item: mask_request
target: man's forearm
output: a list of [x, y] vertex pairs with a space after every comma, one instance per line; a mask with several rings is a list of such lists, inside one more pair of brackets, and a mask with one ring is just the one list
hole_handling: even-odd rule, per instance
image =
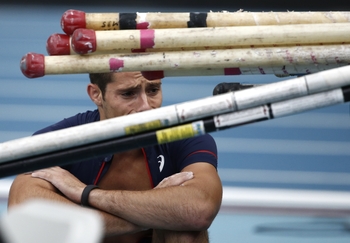
[[[68, 204], [79, 207], [81, 206], [77, 204], [68, 199], [59, 192], [51, 183], [41, 179], [33, 178], [29, 175], [19, 175], [14, 181], [10, 189], [9, 197], [8, 202], [8, 208], [10, 209], [14, 206], [22, 203], [30, 199], [36, 198], [45, 199]], [[115, 235], [138, 232], [142, 230], [142, 228], [125, 220], [114, 215], [112, 215], [103, 211], [97, 210], [102, 217], [104, 222], [105, 234], [108, 235]]]
[[[127, 221], [145, 228], [174, 230], [201, 231], [208, 228], [218, 212], [221, 204], [222, 192], [222, 186], [215, 167], [210, 164], [203, 162], [199, 162], [190, 165], [183, 169], [183, 173], [178, 173], [166, 178], [153, 189], [142, 191], [106, 190], [98, 189], [92, 190], [88, 198], [89, 205], [100, 210], [124, 219]], [[49, 181], [67, 197], [71, 199], [73, 202], [80, 203], [83, 190], [86, 185], [81, 182], [75, 177], [68, 172], [56, 167], [38, 171], [32, 174], [33, 177], [41, 178]]]
[[[183, 230], [186, 219], [186, 215], [182, 215], [182, 210], [189, 211], [184, 208], [187, 206], [184, 202], [184, 207], [179, 211], [176, 204], [171, 202], [171, 198], [167, 197], [168, 194], [173, 196], [175, 194], [170, 192], [169, 188], [165, 188], [163, 189], [159, 189], [158, 192], [162, 191], [162, 195], [163, 199], [160, 201], [155, 198], [158, 198], [156, 190], [140, 191], [118, 191], [108, 192], [100, 190], [95, 190], [90, 195], [89, 203], [93, 206], [107, 211], [114, 215], [116, 215], [125, 219], [143, 226], [156, 229], [159, 228], [173, 230]], [[98, 200], [98, 198], [104, 194], [105, 199], [104, 201]], [[165, 193], [166, 190], [170, 193]]]
[[[208, 198], [208, 195], [198, 189], [188, 186], [177, 186], [179, 187], [160, 188], [162, 189], [143, 191], [111, 191], [95, 190], [90, 194], [89, 203], [95, 207], [102, 209], [136, 224], [138, 224], [148, 228], [173, 230], [200, 231], [208, 228], [216, 215], [218, 210], [217, 205], [212, 198]], [[104, 200], [99, 200], [103, 194]]]

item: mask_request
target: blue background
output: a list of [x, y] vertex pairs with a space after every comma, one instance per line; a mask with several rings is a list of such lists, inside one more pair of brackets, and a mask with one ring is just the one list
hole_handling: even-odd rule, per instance
[[[219, 173], [225, 187], [298, 189], [305, 190], [337, 191], [348, 192], [350, 188], [350, 115], [349, 103], [347, 103], [281, 118], [212, 133], [217, 142], [219, 153]], [[52, 33], [63, 33], [59, 22], [62, 15], [68, 9], [77, 9], [87, 12], [141, 12], [154, 11], [183, 12], [213, 10], [202, 7], [194, 9], [184, 8], [173, 8], [127, 7], [117, 6], [113, 9], [109, 6], [55, 5], [0, 5], [0, 142], [6, 141], [31, 135], [34, 131], [64, 118], [95, 107], [86, 94], [87, 74], [55, 75], [32, 79], [25, 78], [18, 67], [22, 56], [29, 52], [46, 54], [46, 40]], [[209, 230], [213, 242], [349, 242], [350, 238], [349, 229], [344, 230], [344, 222], [348, 225], [348, 218], [316, 218], [305, 215], [285, 215], [221, 212]], [[163, 79], [164, 106], [181, 102], [211, 96], [214, 86], [221, 82], [235, 82], [261, 84], [275, 82], [290, 78], [279, 79], [273, 75], [244, 75], [239, 76], [228, 76], [168, 78]], [[221, 10], [236, 11], [236, 8], [226, 8]], [[3, 202], [3, 212], [6, 208], [6, 202]], [[275, 230], [277, 226], [283, 226], [283, 229]]]

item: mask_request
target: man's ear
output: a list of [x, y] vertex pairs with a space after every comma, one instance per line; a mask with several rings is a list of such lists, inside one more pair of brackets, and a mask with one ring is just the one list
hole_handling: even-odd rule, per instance
[[91, 84], [90, 82], [87, 87], [87, 92], [90, 98], [97, 106], [101, 106], [102, 104], [102, 93], [98, 86], [95, 84]]

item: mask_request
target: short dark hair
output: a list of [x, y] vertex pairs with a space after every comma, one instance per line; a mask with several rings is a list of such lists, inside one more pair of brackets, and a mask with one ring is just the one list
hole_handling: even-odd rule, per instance
[[107, 84], [112, 82], [112, 72], [110, 73], [91, 73], [89, 74], [90, 82], [93, 84], [95, 84], [99, 87], [100, 91], [101, 89], [103, 100], [105, 96], [106, 88]]

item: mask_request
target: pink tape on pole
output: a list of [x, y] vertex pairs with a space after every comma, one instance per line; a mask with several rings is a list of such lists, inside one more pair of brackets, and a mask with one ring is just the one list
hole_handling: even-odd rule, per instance
[[110, 69], [112, 72], [116, 72], [121, 71], [121, 70], [124, 66], [124, 62], [123, 60], [114, 58], [110, 58], [109, 63]]
[[287, 49], [286, 54], [286, 60], [291, 64], [293, 64], [294, 63], [293, 56]]
[[224, 68], [224, 75], [240, 75], [242, 74], [240, 69], [238, 68]]
[[143, 22], [141, 23], [137, 23], [136, 25], [136, 29], [148, 29], [149, 25], [149, 23], [147, 22]]
[[140, 30], [140, 48], [142, 49], [153, 48], [154, 44], [155, 46], [154, 40], [155, 36], [154, 31], [153, 29], [147, 29], [145, 30]]
[[316, 65], [318, 65], [319, 64], [316, 56], [312, 53], [310, 55], [312, 62]]

